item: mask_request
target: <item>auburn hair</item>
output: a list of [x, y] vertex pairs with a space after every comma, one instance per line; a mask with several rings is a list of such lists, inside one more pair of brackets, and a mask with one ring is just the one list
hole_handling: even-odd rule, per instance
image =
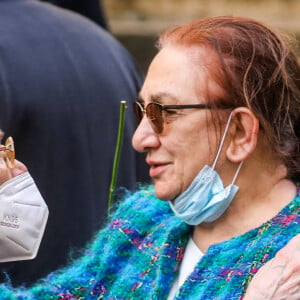
[[297, 45], [296, 39], [270, 28], [262, 23], [252, 19], [240, 17], [223, 16], [200, 19], [185, 25], [174, 28], [163, 33], [159, 38], [157, 45], [160, 50], [168, 45], [179, 45], [187, 47], [207, 47], [213, 50], [218, 58], [219, 70], [211, 70], [211, 76], [223, 89], [226, 95], [224, 100], [234, 107], [244, 106], [249, 108], [259, 120], [260, 127], [272, 150], [286, 165], [288, 172], [288, 177], [294, 180], [300, 180], [300, 137], [300, 69], [299, 62], [293, 47]]

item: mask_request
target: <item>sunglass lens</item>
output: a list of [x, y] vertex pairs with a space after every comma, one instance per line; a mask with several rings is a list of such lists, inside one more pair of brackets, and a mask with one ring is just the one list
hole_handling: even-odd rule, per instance
[[8, 150], [4, 152], [4, 158], [6, 162], [8, 167], [10, 168], [14, 168], [14, 152], [12, 152]]
[[14, 146], [14, 142], [12, 138], [13, 137], [8, 137], [5, 143], [6, 150], [4, 152], [4, 158], [9, 168], [14, 168], [15, 152]]
[[159, 134], [162, 132], [163, 128], [163, 120], [162, 109], [158, 104], [154, 103], [149, 103], [146, 108], [147, 110], [147, 116], [150, 121], [154, 131]]

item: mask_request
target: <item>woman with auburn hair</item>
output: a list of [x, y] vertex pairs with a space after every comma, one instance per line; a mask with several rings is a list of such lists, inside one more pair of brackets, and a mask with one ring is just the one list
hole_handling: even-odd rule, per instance
[[[139, 125], [132, 139], [133, 146], [137, 151], [146, 152], [146, 161], [150, 167], [149, 173], [153, 180], [153, 185], [144, 187], [120, 203], [107, 227], [100, 231], [81, 258], [71, 263], [66, 268], [51, 274], [42, 281], [30, 288], [13, 289], [6, 285], [0, 286], [0, 293], [8, 299], [103, 299], [245, 299], [249, 300], [276, 299], [299, 300], [299, 259], [292, 256], [297, 252], [300, 232], [299, 154], [300, 120], [300, 66], [287, 38], [257, 21], [239, 17], [213, 17], [199, 20], [168, 31], [161, 36], [158, 43], [159, 51], [150, 66], [138, 100], [135, 104]], [[291, 244], [283, 248], [291, 240]]]

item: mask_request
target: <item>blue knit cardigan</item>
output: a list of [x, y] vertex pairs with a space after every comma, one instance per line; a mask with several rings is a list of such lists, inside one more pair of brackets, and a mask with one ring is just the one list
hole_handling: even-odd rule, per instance
[[[98, 233], [91, 244], [87, 246], [83, 256], [79, 259], [72, 262], [66, 268], [53, 273], [32, 287], [14, 289], [7, 284], [0, 285], [1, 299], [113, 299], [121, 300], [138, 299], [166, 299], [177, 273], [192, 228], [184, 223], [173, 214], [166, 202], [158, 200], [154, 195], [152, 187], [141, 190], [128, 198], [119, 206], [109, 225]], [[300, 232], [300, 198], [298, 190], [298, 196], [277, 215], [273, 218], [259, 227], [226, 241], [211, 246], [197, 265], [192, 273], [182, 286], [176, 299], [193, 300], [197, 299], [218, 300], [242, 299], [248, 284], [252, 277], [262, 265], [270, 259], [295, 235]]]

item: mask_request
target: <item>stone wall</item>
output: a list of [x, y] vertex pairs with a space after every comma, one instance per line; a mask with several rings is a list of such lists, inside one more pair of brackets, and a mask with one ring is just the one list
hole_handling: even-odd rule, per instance
[[300, 36], [300, 0], [103, 0], [103, 6], [106, 12], [110, 28], [113, 34], [124, 44], [137, 60], [144, 73], [149, 63], [156, 51], [154, 45], [157, 35], [166, 28], [188, 22], [201, 17], [219, 15], [237, 15], [246, 16], [258, 19], [287, 32]]
[[252, 17], [268, 22], [271, 25], [291, 31], [300, 31], [300, 0], [104, 0], [103, 4], [106, 10], [111, 26], [112, 31], [118, 34], [128, 34], [129, 32], [133, 34], [151, 34], [156, 33], [171, 25], [177, 24], [181, 24], [188, 21], [206, 16], [219, 15], [238, 15]]

